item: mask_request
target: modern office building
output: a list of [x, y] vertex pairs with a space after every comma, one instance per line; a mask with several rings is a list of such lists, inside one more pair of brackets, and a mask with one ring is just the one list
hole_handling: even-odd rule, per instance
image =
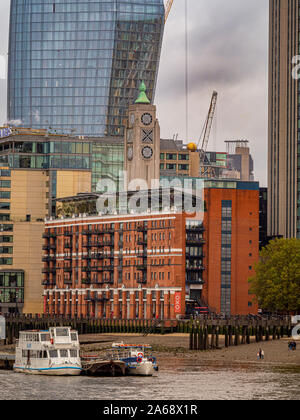
[[[118, 180], [118, 174], [123, 168], [123, 153], [124, 145], [119, 138], [95, 138], [85, 139], [63, 135], [50, 134], [45, 130], [36, 130], [21, 128], [12, 130], [4, 127], [0, 132], [0, 201], [0, 312], [10, 312], [41, 313], [43, 308], [41, 299], [42, 293], [41, 278], [42, 272], [42, 252], [44, 225], [44, 217], [58, 214], [66, 209], [56, 209], [55, 198], [81, 193], [90, 192], [94, 183], [95, 187], [99, 179], [106, 178]], [[92, 154], [93, 145], [96, 152]]]
[[300, 175], [299, 171], [300, 145], [300, 116], [298, 84], [293, 71], [296, 66], [293, 62], [293, 58], [299, 55], [299, 0], [270, 0], [269, 9], [270, 13], [269, 26], [269, 123], [268, 146], [268, 236], [300, 237], [300, 191], [299, 187]]
[[249, 142], [245, 140], [231, 141], [225, 141], [227, 152], [215, 151], [206, 151], [203, 163], [200, 164], [200, 151], [191, 149], [180, 140], [170, 139], [161, 139], [160, 170], [161, 177], [199, 177], [209, 179], [234, 179], [242, 181], [254, 181], [254, 176], [253, 171], [254, 167], [252, 157], [250, 153]]
[[165, 176], [184, 177], [188, 176], [193, 177], [197, 177], [199, 174], [199, 165], [200, 161], [199, 157], [199, 153], [189, 150], [185, 144], [180, 140], [168, 139], [161, 139], [160, 147], [161, 151], [160, 156], [160, 172], [161, 176]]
[[30, 0], [25, 1], [11, 0], [8, 78], [8, 119], [11, 123], [33, 128], [46, 129], [53, 133], [92, 136], [123, 136], [124, 132], [123, 121], [129, 104], [133, 103], [137, 95], [140, 83], [143, 79], [147, 86], [149, 99], [153, 104], [164, 25], [164, 0], [97, 0], [93, 1], [79, 0], [58, 1]]
[[[254, 265], [258, 260], [259, 238], [259, 183], [234, 181], [208, 181], [204, 185], [204, 211], [190, 214], [176, 209], [172, 195], [170, 208], [163, 206], [164, 188], [158, 195], [158, 208], [152, 212], [150, 204], [147, 211], [128, 212], [126, 206], [121, 209], [107, 207], [107, 213], [99, 214], [96, 207], [99, 194], [83, 194], [58, 200], [74, 207], [74, 214], [66, 213], [64, 218], [48, 219], [45, 226], [43, 259], [44, 309], [45, 313], [120, 318], [156, 318], [175, 319], [177, 315], [184, 316], [191, 301], [210, 307], [214, 312], [234, 315], [239, 314], [257, 313], [257, 306], [249, 292], [248, 278], [254, 274]], [[79, 208], [85, 209], [78, 215]]]

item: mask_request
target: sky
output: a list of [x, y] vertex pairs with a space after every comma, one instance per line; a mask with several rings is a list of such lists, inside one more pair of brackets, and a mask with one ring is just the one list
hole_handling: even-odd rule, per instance
[[[188, 35], [188, 130], [186, 129], [185, 40], [185, 0], [175, 0], [165, 28], [155, 100], [162, 138], [172, 138], [176, 135], [185, 142], [198, 142], [208, 111], [213, 90], [218, 92], [217, 110], [207, 150], [226, 151], [224, 140], [248, 139], [254, 161], [255, 179], [259, 181], [261, 186], [267, 186], [267, 143], [268, 91], [268, 0], [187, 0]], [[9, 8], [10, 0], [0, 0], [0, 55], [7, 57], [9, 21]], [[6, 81], [0, 70], [0, 123], [6, 121]]]

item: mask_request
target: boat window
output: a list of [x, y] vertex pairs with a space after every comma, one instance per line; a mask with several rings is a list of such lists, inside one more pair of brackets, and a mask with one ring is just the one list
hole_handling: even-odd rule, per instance
[[48, 358], [48, 356], [47, 351], [43, 351], [43, 358]]
[[47, 334], [41, 334], [41, 339], [42, 343], [44, 341], [50, 341], [50, 334], [49, 333]]
[[56, 350], [50, 350], [49, 352], [49, 356], [52, 358], [54, 358], [58, 357], [58, 351]]
[[75, 332], [73, 333], [71, 333], [71, 341], [77, 341], [77, 333]]
[[69, 336], [69, 329], [67, 328], [57, 328], [56, 331], [56, 336], [58, 337], [62, 337]]
[[68, 357], [68, 350], [60, 350], [60, 357]]
[[78, 350], [70, 350], [70, 357], [77, 357], [77, 353], [78, 355], [77, 351]]

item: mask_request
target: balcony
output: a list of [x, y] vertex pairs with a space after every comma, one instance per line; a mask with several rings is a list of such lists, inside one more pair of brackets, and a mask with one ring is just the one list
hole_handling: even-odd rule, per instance
[[148, 242], [147, 239], [139, 239], [137, 242], [138, 246], [139, 245], [147, 246]]
[[194, 272], [198, 272], [202, 271], [200, 272], [204, 271], [204, 267], [203, 266], [200, 266], [196, 267], [186, 267], [186, 271]]
[[137, 283], [142, 284], [146, 284], [147, 283], [147, 279], [145, 278], [138, 278], [137, 281]]
[[85, 229], [83, 230], [82, 230], [81, 234], [84, 235], [91, 235], [95, 234], [95, 232]]
[[50, 232], [46, 232], [41, 236], [45, 239], [49, 239], [50, 237]]
[[91, 272], [96, 272], [101, 271], [101, 267], [95, 266], [91, 266], [90, 269]]
[[105, 246], [103, 247], [108, 246], [114, 246], [114, 240], [104, 240], [102, 244], [102, 246]]
[[204, 285], [205, 283], [201, 278], [197, 279], [195, 279], [187, 278], [186, 283], [190, 285]]
[[199, 226], [191, 227], [186, 227], [186, 232], [189, 233], [203, 233], [205, 230], [203, 225]]
[[72, 272], [73, 268], [69, 266], [64, 266], [63, 268], [65, 272]]
[[84, 242], [82, 243], [82, 247], [88, 248], [89, 247], [97, 247], [99, 245], [98, 241], [90, 241], [88, 242]]
[[106, 284], [113, 284], [114, 283], [114, 279], [112, 278], [108, 278], [110, 279], [107, 278], [105, 279], [103, 279], [103, 283]]
[[147, 269], [147, 264], [141, 264], [143, 265], [138, 265], [136, 266], [137, 270], [142, 271], [146, 271]]
[[72, 247], [72, 242], [67, 242], [69, 243], [64, 243], [64, 248], [67, 249], [71, 249]]
[[193, 259], [202, 260], [205, 256], [203, 252], [201, 255], [193, 255], [187, 252], [186, 253], [186, 258], [191, 259]]
[[188, 238], [187, 237], [186, 242], [187, 247], [188, 245], [199, 246], [203, 246], [204, 243], [205, 245], [205, 240], [202, 238], [196, 239], [198, 238]]
[[46, 267], [48, 268], [43, 268], [42, 271], [43, 274], [50, 274], [48, 273], [52, 274], [56, 274], [56, 268], [52, 268]]
[[81, 279], [82, 284], [91, 284], [92, 282], [92, 281], [91, 277], [87, 276], [89, 277], [85, 277]]
[[42, 248], [44, 251], [48, 251], [50, 248], [50, 244], [46, 244], [48, 245], [43, 245]]
[[109, 234], [111, 235], [115, 233], [115, 230], [113, 228], [109, 228], [105, 229], [105, 227], [101, 233], [104, 234]]
[[45, 286], [52, 286], [56, 285], [56, 282], [52, 280], [48, 279], [44, 279], [42, 282], [42, 285]]
[[144, 232], [148, 231], [148, 226], [138, 226], [137, 229], [138, 232]]
[[56, 256], [46, 256], [42, 258], [42, 261], [45, 262], [51, 262], [56, 260]]
[[72, 282], [72, 278], [64, 278], [64, 284], [71, 285], [72, 285], [73, 281]]
[[100, 269], [100, 271], [114, 271], [114, 266], [102, 266]]
[[73, 235], [73, 233], [69, 230], [65, 230], [63, 234], [64, 236], [68, 237], [72, 237]]

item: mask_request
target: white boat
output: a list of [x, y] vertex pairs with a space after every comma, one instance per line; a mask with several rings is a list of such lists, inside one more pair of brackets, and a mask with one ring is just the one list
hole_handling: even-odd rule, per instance
[[19, 340], [17, 340], [16, 349], [15, 362], [13, 366], [13, 371], [31, 374], [54, 375], [58, 376], [69, 375], [79, 375], [82, 369], [80, 356], [79, 352], [80, 348], [77, 331], [71, 330], [71, 327], [53, 327], [46, 331], [39, 330], [23, 331], [19, 332]]
[[112, 360], [120, 360], [126, 363], [126, 373], [129, 375], [152, 376], [158, 369], [156, 358], [150, 354], [152, 347], [148, 345], [125, 344], [122, 342], [118, 343], [112, 343], [112, 352], [111, 356]]

